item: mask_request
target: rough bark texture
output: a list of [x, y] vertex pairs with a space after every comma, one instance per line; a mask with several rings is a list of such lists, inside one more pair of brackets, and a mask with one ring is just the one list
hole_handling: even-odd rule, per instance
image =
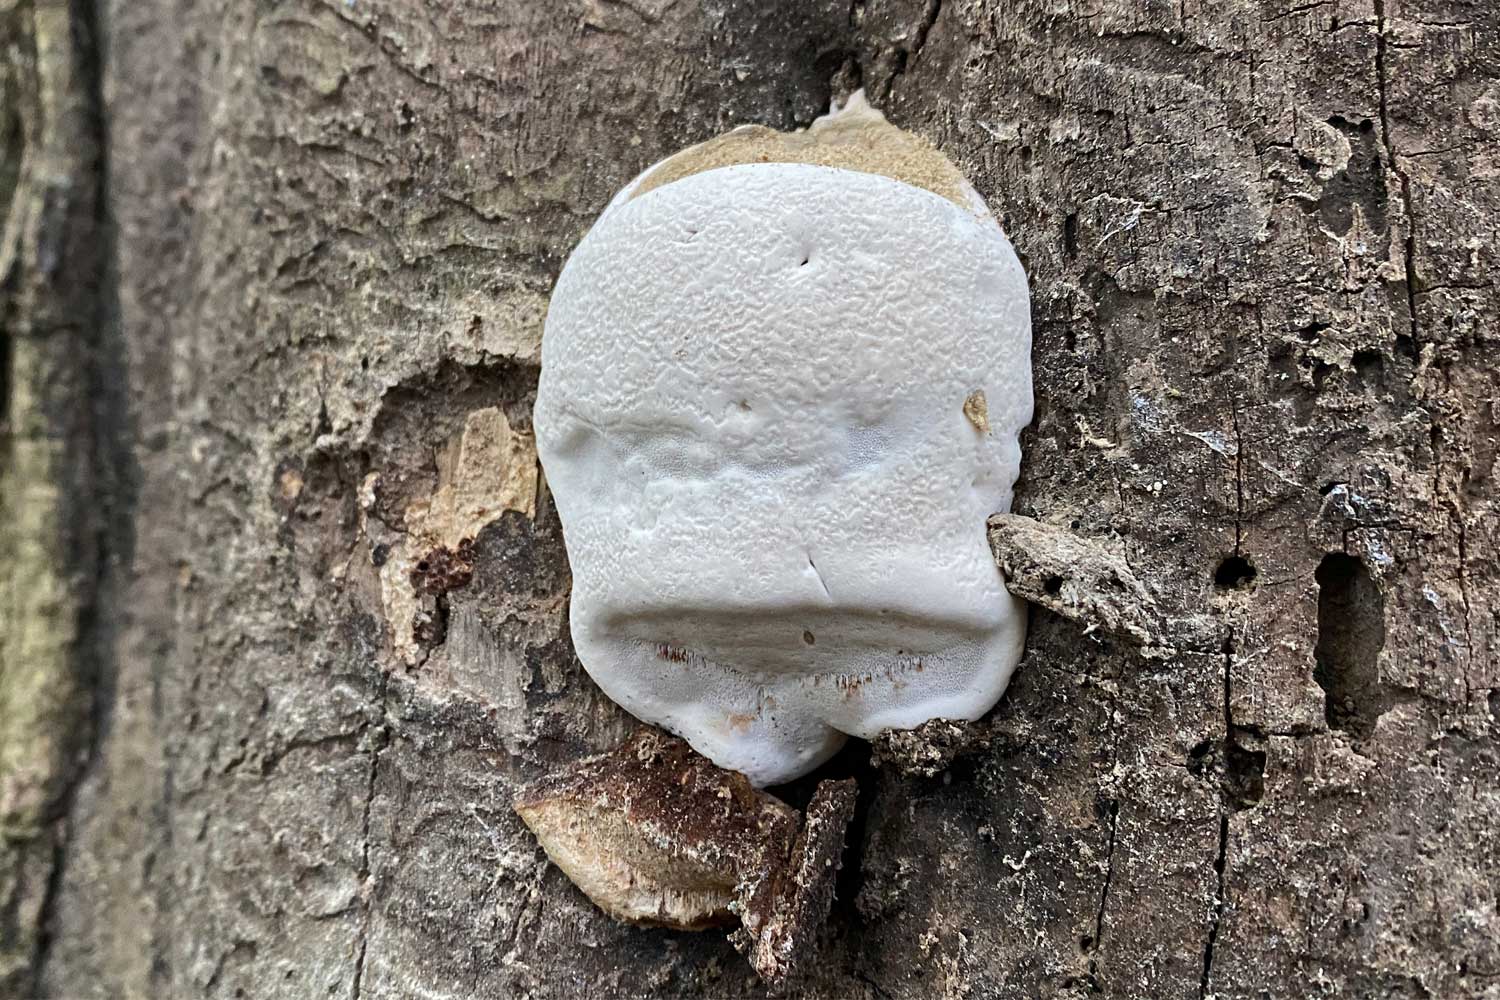
[[98, 669], [103, 640], [96, 596], [110, 556], [105, 539], [125, 534], [111, 520], [119, 484], [110, 462], [124, 398], [113, 342], [102, 321], [106, 255], [99, 241], [101, 166], [94, 53], [89, 19], [64, 0], [0, 5], [0, 246], [0, 626], [0, 996], [36, 993], [41, 961], [46, 956], [61, 860], [70, 848], [68, 804], [92, 739], [93, 706], [108, 697], [109, 680]]
[[[630, 928], [602, 916], [554, 869], [508, 806], [520, 784], [623, 738], [629, 722], [580, 672], [566, 634], [568, 574], [556, 515], [527, 452], [542, 314], [558, 266], [609, 196], [644, 164], [736, 124], [803, 125], [853, 85], [957, 160], [1003, 220], [1033, 279], [1037, 397], [1016, 511], [1082, 536], [1125, 567], [1167, 619], [1196, 623], [1165, 658], [1040, 608], [1015, 682], [975, 746], [939, 776], [873, 766], [853, 747], [818, 777], [855, 775], [861, 800], [810, 995], [834, 997], [1494, 997], [1500, 994], [1500, 672], [1494, 467], [1497, 427], [1495, 218], [1500, 211], [1500, 10], [1487, 0], [852, 0], [547, 0], [226, 0], [13, 0], [4, 6], [6, 234], [4, 616], [0, 991], [58, 997], [762, 997], [765, 988], [722, 936]], [[494, 509], [457, 511], [481, 454], [507, 454]]]

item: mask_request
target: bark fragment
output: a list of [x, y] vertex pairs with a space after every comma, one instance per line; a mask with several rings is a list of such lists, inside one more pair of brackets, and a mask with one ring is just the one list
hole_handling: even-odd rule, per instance
[[1152, 645], [1160, 633], [1155, 599], [1121, 558], [1099, 544], [1043, 522], [1013, 514], [998, 514], [990, 519], [990, 543], [1012, 593], [1073, 621], [1140, 646]]
[[933, 719], [912, 730], [886, 730], [874, 738], [872, 763], [877, 767], [888, 767], [900, 774], [931, 779], [945, 771], [959, 758], [988, 748], [990, 744], [988, 729], [982, 722], [946, 719]]
[[745, 926], [730, 938], [774, 992], [782, 992], [802, 979], [816, 955], [817, 934], [829, 914], [845, 841], [845, 833], [852, 818], [858, 790], [854, 779], [820, 782], [808, 807], [806, 818], [790, 856], [788, 866], [777, 879], [772, 909], [767, 919], [753, 921], [751, 912], [745, 912]]
[[691, 931], [732, 922], [731, 903], [742, 897], [748, 913], [762, 911], [761, 894], [790, 851], [798, 820], [796, 812], [771, 796], [754, 789], [742, 775], [717, 768], [682, 741], [644, 727], [613, 752], [582, 761], [570, 771], [547, 777], [523, 790], [513, 804], [554, 863], [602, 909], [623, 921]]
[[582, 761], [569, 770], [542, 779], [518, 793], [513, 806], [555, 864], [601, 909], [623, 922], [693, 931], [741, 922], [730, 938], [772, 989], [782, 989], [798, 980], [815, 951], [817, 933], [830, 909], [846, 829], [852, 816], [858, 788], [852, 779], [819, 783], [803, 823], [797, 811], [751, 785], [743, 775], [719, 768], [678, 739], [644, 726], [615, 751]]
[[1085, 634], [1101, 633], [1141, 649], [1150, 658], [1168, 658], [1179, 649], [1206, 649], [1219, 629], [1209, 619], [1181, 612], [1168, 614], [1150, 588], [1139, 579], [1122, 556], [1093, 540], [1083, 538], [1061, 527], [1016, 514], [995, 514], [989, 521], [990, 546], [1012, 593], [1084, 627]]

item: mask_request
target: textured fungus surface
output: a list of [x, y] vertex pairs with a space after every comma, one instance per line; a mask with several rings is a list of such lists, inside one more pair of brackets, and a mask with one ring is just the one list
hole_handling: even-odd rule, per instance
[[[1024, 272], [995, 220], [934, 192], [878, 173], [800, 162], [757, 162], [715, 167], [614, 203], [574, 252], [556, 285], [548, 315], [535, 420], [540, 454], [562, 519], [574, 576], [571, 623], [579, 658], [606, 693], [637, 716], [678, 733], [718, 764], [744, 772], [757, 784], [779, 783], [810, 771], [851, 735], [866, 737], [940, 717], [976, 719], [999, 699], [1019, 656], [1026, 622], [986, 547], [985, 518], [1009, 507], [1020, 458], [1018, 435], [1032, 413], [1029, 304]], [[901, 134], [859, 106], [846, 113], [877, 136]], [[909, 139], [897, 156], [917, 158], [930, 174], [938, 154]]]

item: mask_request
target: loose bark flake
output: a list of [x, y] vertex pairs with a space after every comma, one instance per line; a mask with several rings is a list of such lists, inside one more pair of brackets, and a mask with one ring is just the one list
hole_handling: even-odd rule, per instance
[[817, 935], [833, 901], [834, 884], [858, 790], [852, 779], [819, 783], [805, 818], [769, 794], [754, 789], [742, 775], [716, 767], [681, 740], [644, 727], [614, 751], [581, 762], [529, 786], [519, 794], [513, 805], [554, 863], [599, 907], [620, 921], [693, 931], [740, 922], [730, 939], [773, 990], [783, 990], [799, 980], [816, 951]]

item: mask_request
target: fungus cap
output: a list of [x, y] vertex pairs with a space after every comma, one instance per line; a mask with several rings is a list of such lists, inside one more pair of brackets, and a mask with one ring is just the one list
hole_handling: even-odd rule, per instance
[[[803, 775], [833, 754], [849, 735], [866, 738], [938, 717], [976, 719], [997, 702], [1021, 653], [1025, 608], [1008, 593], [986, 543], [986, 517], [1009, 508], [1020, 459], [1018, 436], [1032, 412], [1029, 303], [1024, 272], [999, 226], [951, 163], [859, 102], [815, 124], [801, 150], [762, 136], [751, 162], [724, 162], [703, 144], [655, 166], [622, 191], [572, 254], [555, 287], [546, 322], [535, 421], [539, 454], [562, 522], [574, 579], [570, 623], [579, 660], [608, 695], [636, 716], [679, 734], [716, 763], [765, 786]], [[679, 174], [665, 183], [649, 183], [663, 169]], [[673, 162], [692, 155], [701, 170]]]

